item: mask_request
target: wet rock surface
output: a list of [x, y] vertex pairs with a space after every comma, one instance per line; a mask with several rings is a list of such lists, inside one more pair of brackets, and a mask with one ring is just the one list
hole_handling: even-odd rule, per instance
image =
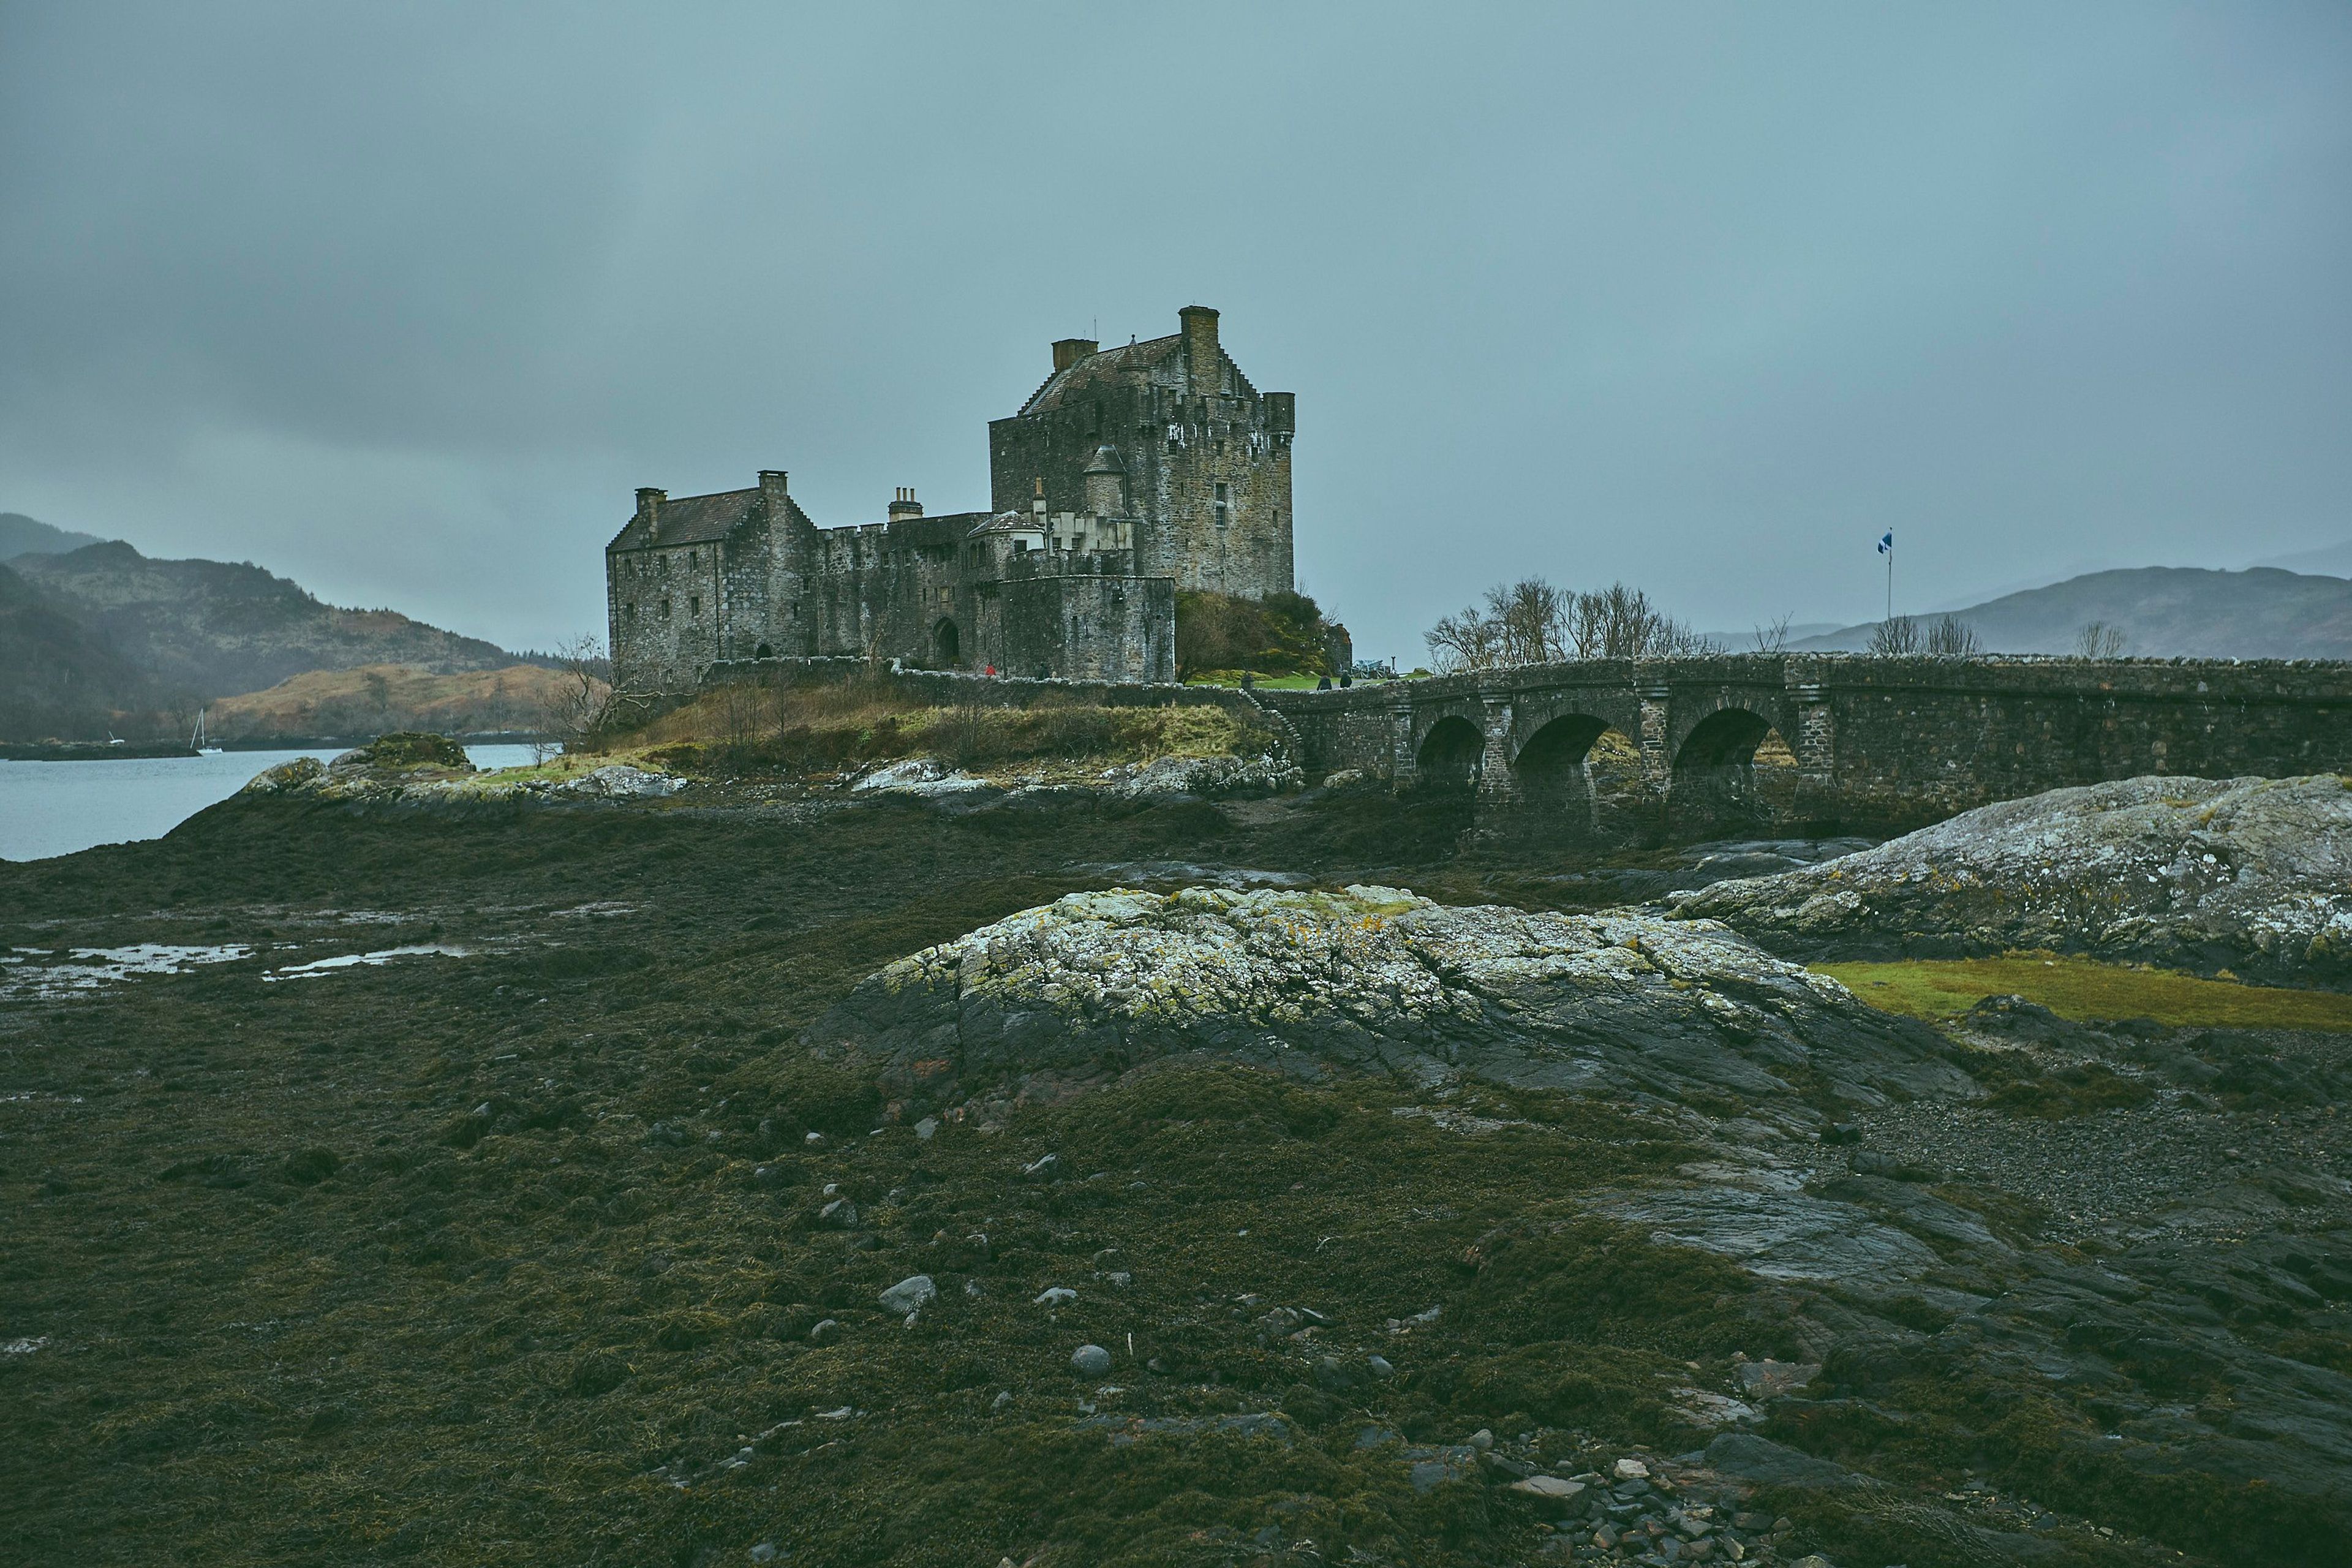
[[[1163, 1058], [1215, 1053], [1310, 1079], [1347, 1071], [1394, 1075], [1432, 1098], [1402, 1110], [1465, 1138], [1496, 1137], [1528, 1123], [1445, 1102], [1473, 1085], [1570, 1092], [1670, 1119], [1710, 1151], [1671, 1172], [1573, 1195], [1580, 1213], [1730, 1261], [1780, 1303], [1790, 1351], [1675, 1395], [1695, 1424], [1760, 1428], [1781, 1446], [1727, 1448], [1755, 1485], [1870, 1484], [1871, 1452], [1951, 1425], [1956, 1396], [1985, 1414], [2026, 1405], [2096, 1412], [2097, 1431], [2043, 1432], [2053, 1463], [2098, 1467], [2118, 1491], [2184, 1489], [2206, 1508], [2246, 1486], [2263, 1489], [2279, 1539], [2352, 1543], [2352, 1361], [2326, 1349], [2352, 1321], [2352, 1144], [2336, 1109], [2352, 1055], [2341, 1037], [2076, 1025], [2016, 998], [1994, 998], [1944, 1034], [1873, 1012], [1835, 984], [1775, 959], [1717, 924], [1633, 912], [1577, 917], [1436, 906], [1398, 889], [1356, 885], [1336, 893], [1215, 889], [1074, 895], [909, 957], [873, 976], [810, 1032], [813, 1044], [877, 1071], [892, 1094], [957, 1121], [1012, 1098], [1110, 1081]], [[1649, 1560], [1659, 1542], [1605, 1519], [1572, 1552]], [[1461, 1452], [1414, 1450], [1412, 1484], [1428, 1491], [1476, 1470]], [[1467, 1255], [1475, 1264], [1568, 1221], [1497, 1231]], [[1958, 1561], [2005, 1560], [1957, 1524]]]
[[1808, 868], [1717, 883], [1678, 900], [1679, 915], [1726, 921], [1778, 952], [1848, 957], [1974, 953], [2045, 948], [2284, 984], [2352, 988], [2352, 781], [2326, 774], [2283, 780], [2150, 777], [2060, 791], [1973, 810], [1937, 826]]

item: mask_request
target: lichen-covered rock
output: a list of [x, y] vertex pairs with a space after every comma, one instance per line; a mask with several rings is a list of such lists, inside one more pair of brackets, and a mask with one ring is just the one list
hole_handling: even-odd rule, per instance
[[653, 772], [623, 763], [602, 767], [557, 786], [566, 793], [608, 799], [661, 798], [674, 794], [684, 787], [685, 781], [667, 774]]
[[961, 795], [992, 788], [986, 780], [947, 767], [934, 758], [920, 756], [903, 759], [878, 767], [857, 780], [850, 788], [856, 795], [894, 795], [932, 797]]
[[2352, 988], [2352, 781], [2327, 774], [2282, 780], [2149, 777], [2059, 791], [1980, 808], [1869, 850], [1779, 876], [1721, 882], [1678, 899], [1677, 916], [1727, 922], [1775, 952], [1807, 956], [1833, 951], [1844, 956], [1936, 955], [2042, 948], [2288, 983]]
[[1113, 793], [1135, 799], [1168, 799], [1184, 796], [1220, 798], [1281, 794], [1299, 789], [1304, 778], [1300, 769], [1285, 759], [1270, 755], [1252, 758], [1227, 755], [1206, 757], [1162, 757], [1148, 763], [1114, 784]]
[[327, 771], [325, 764], [314, 757], [299, 756], [268, 769], [257, 775], [243, 787], [244, 793], [274, 794], [296, 791], [323, 777]]
[[1724, 928], [1637, 913], [1576, 916], [1438, 905], [1402, 889], [1357, 886], [1338, 893], [1191, 888], [1167, 896], [1124, 889], [1075, 894], [895, 963], [865, 982], [811, 1031], [813, 1044], [879, 1061], [887, 1082], [909, 1100], [941, 1101], [977, 1086], [1041, 1073], [1077, 1079], [1182, 1052], [1211, 1051], [1312, 1076], [1334, 1068], [1391, 1072], [1430, 1084], [1466, 1074], [1510, 1085], [1607, 1089], [1673, 1099], [1700, 1090], [1787, 1102], [1788, 1113], [1809, 1122], [1817, 1113], [1798, 1104], [1800, 1084], [1872, 1105], [1892, 1096], [1968, 1091], [1930, 1030], [1867, 1008], [1834, 982], [1769, 956]]

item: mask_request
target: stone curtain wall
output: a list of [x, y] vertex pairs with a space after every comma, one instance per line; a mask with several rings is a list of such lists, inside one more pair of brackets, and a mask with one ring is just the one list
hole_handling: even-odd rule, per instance
[[[2144, 773], [2282, 776], [2352, 769], [2352, 665], [2328, 662], [1876, 658], [1848, 656], [1727, 656], [1710, 658], [1536, 667], [1339, 691], [1261, 693], [1298, 731], [1310, 776], [1354, 768], [1404, 787], [1475, 788], [1481, 828], [1657, 841], [1763, 830], [1906, 831], [1991, 801]], [[1606, 729], [1618, 731], [1639, 754], [1639, 787], [1613, 796], [1614, 821], [1601, 806], [1591, 742]], [[1793, 766], [1759, 767], [1755, 748], [1775, 731], [1793, 755]]]
[[1174, 584], [1171, 579], [1067, 574], [1009, 578], [1001, 584], [1002, 614], [998, 647], [990, 651], [992, 659], [1003, 673], [1089, 680], [1171, 683], [1174, 682]]
[[1099, 680], [991, 678], [967, 671], [893, 669], [860, 658], [794, 658], [751, 661], [726, 661], [711, 665], [701, 677], [704, 689], [735, 683], [761, 683], [791, 687], [842, 685], [877, 680], [919, 700], [941, 707], [972, 703], [993, 707], [1024, 707], [1050, 692], [1061, 700], [1110, 707], [1220, 707], [1248, 718], [1290, 739], [1289, 727], [1246, 694], [1232, 689]]

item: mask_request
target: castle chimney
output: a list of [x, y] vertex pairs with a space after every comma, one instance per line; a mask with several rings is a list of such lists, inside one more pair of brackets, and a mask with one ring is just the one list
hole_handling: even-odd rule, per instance
[[660, 510], [667, 498], [666, 489], [650, 488], [639, 488], [636, 491], [637, 517], [646, 522], [648, 540], [657, 538], [660, 521]]
[[914, 489], [910, 487], [898, 487], [887, 510], [888, 520], [892, 522], [919, 518], [923, 515], [922, 506], [915, 498]]
[[1053, 370], [1057, 374], [1084, 359], [1094, 355], [1099, 352], [1097, 341], [1073, 338], [1055, 342], [1052, 345]]
[[772, 526], [781, 523], [790, 516], [790, 504], [788, 491], [788, 472], [783, 470], [760, 470], [759, 475], [759, 487], [765, 516]]
[[1187, 361], [1193, 395], [1209, 395], [1217, 391], [1221, 384], [1218, 325], [1219, 312], [1214, 309], [1195, 305], [1180, 310], [1181, 331], [1185, 342]]

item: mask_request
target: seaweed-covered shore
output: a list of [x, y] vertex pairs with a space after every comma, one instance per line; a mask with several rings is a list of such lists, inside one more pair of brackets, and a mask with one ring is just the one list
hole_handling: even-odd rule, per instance
[[1097, 792], [961, 809], [919, 795], [811, 811], [661, 801], [409, 811], [322, 796], [241, 796], [159, 840], [1, 870], [0, 1194], [12, 1218], [0, 1279], [0, 1482], [14, 1500], [12, 1553], [26, 1562], [1201, 1563], [1832, 1562], [1836, 1563], [2320, 1562], [2347, 1545], [2345, 1183], [2340, 1035], [2076, 1023], [2015, 1004], [1885, 1033], [1934, 1058], [1918, 1090], [1850, 1100], [1831, 1073], [1656, 1093], [1357, 1070], [1307, 1075], [1227, 1051], [962, 1086], [953, 1107], [891, 1103], [887, 1078], [807, 1034], [893, 963], [1076, 892], [1387, 884], [1445, 903], [1588, 908], [1805, 854], [1763, 845], [1622, 864], [1483, 865], [1458, 858], [1459, 807], [1362, 796], [1156, 802]]

